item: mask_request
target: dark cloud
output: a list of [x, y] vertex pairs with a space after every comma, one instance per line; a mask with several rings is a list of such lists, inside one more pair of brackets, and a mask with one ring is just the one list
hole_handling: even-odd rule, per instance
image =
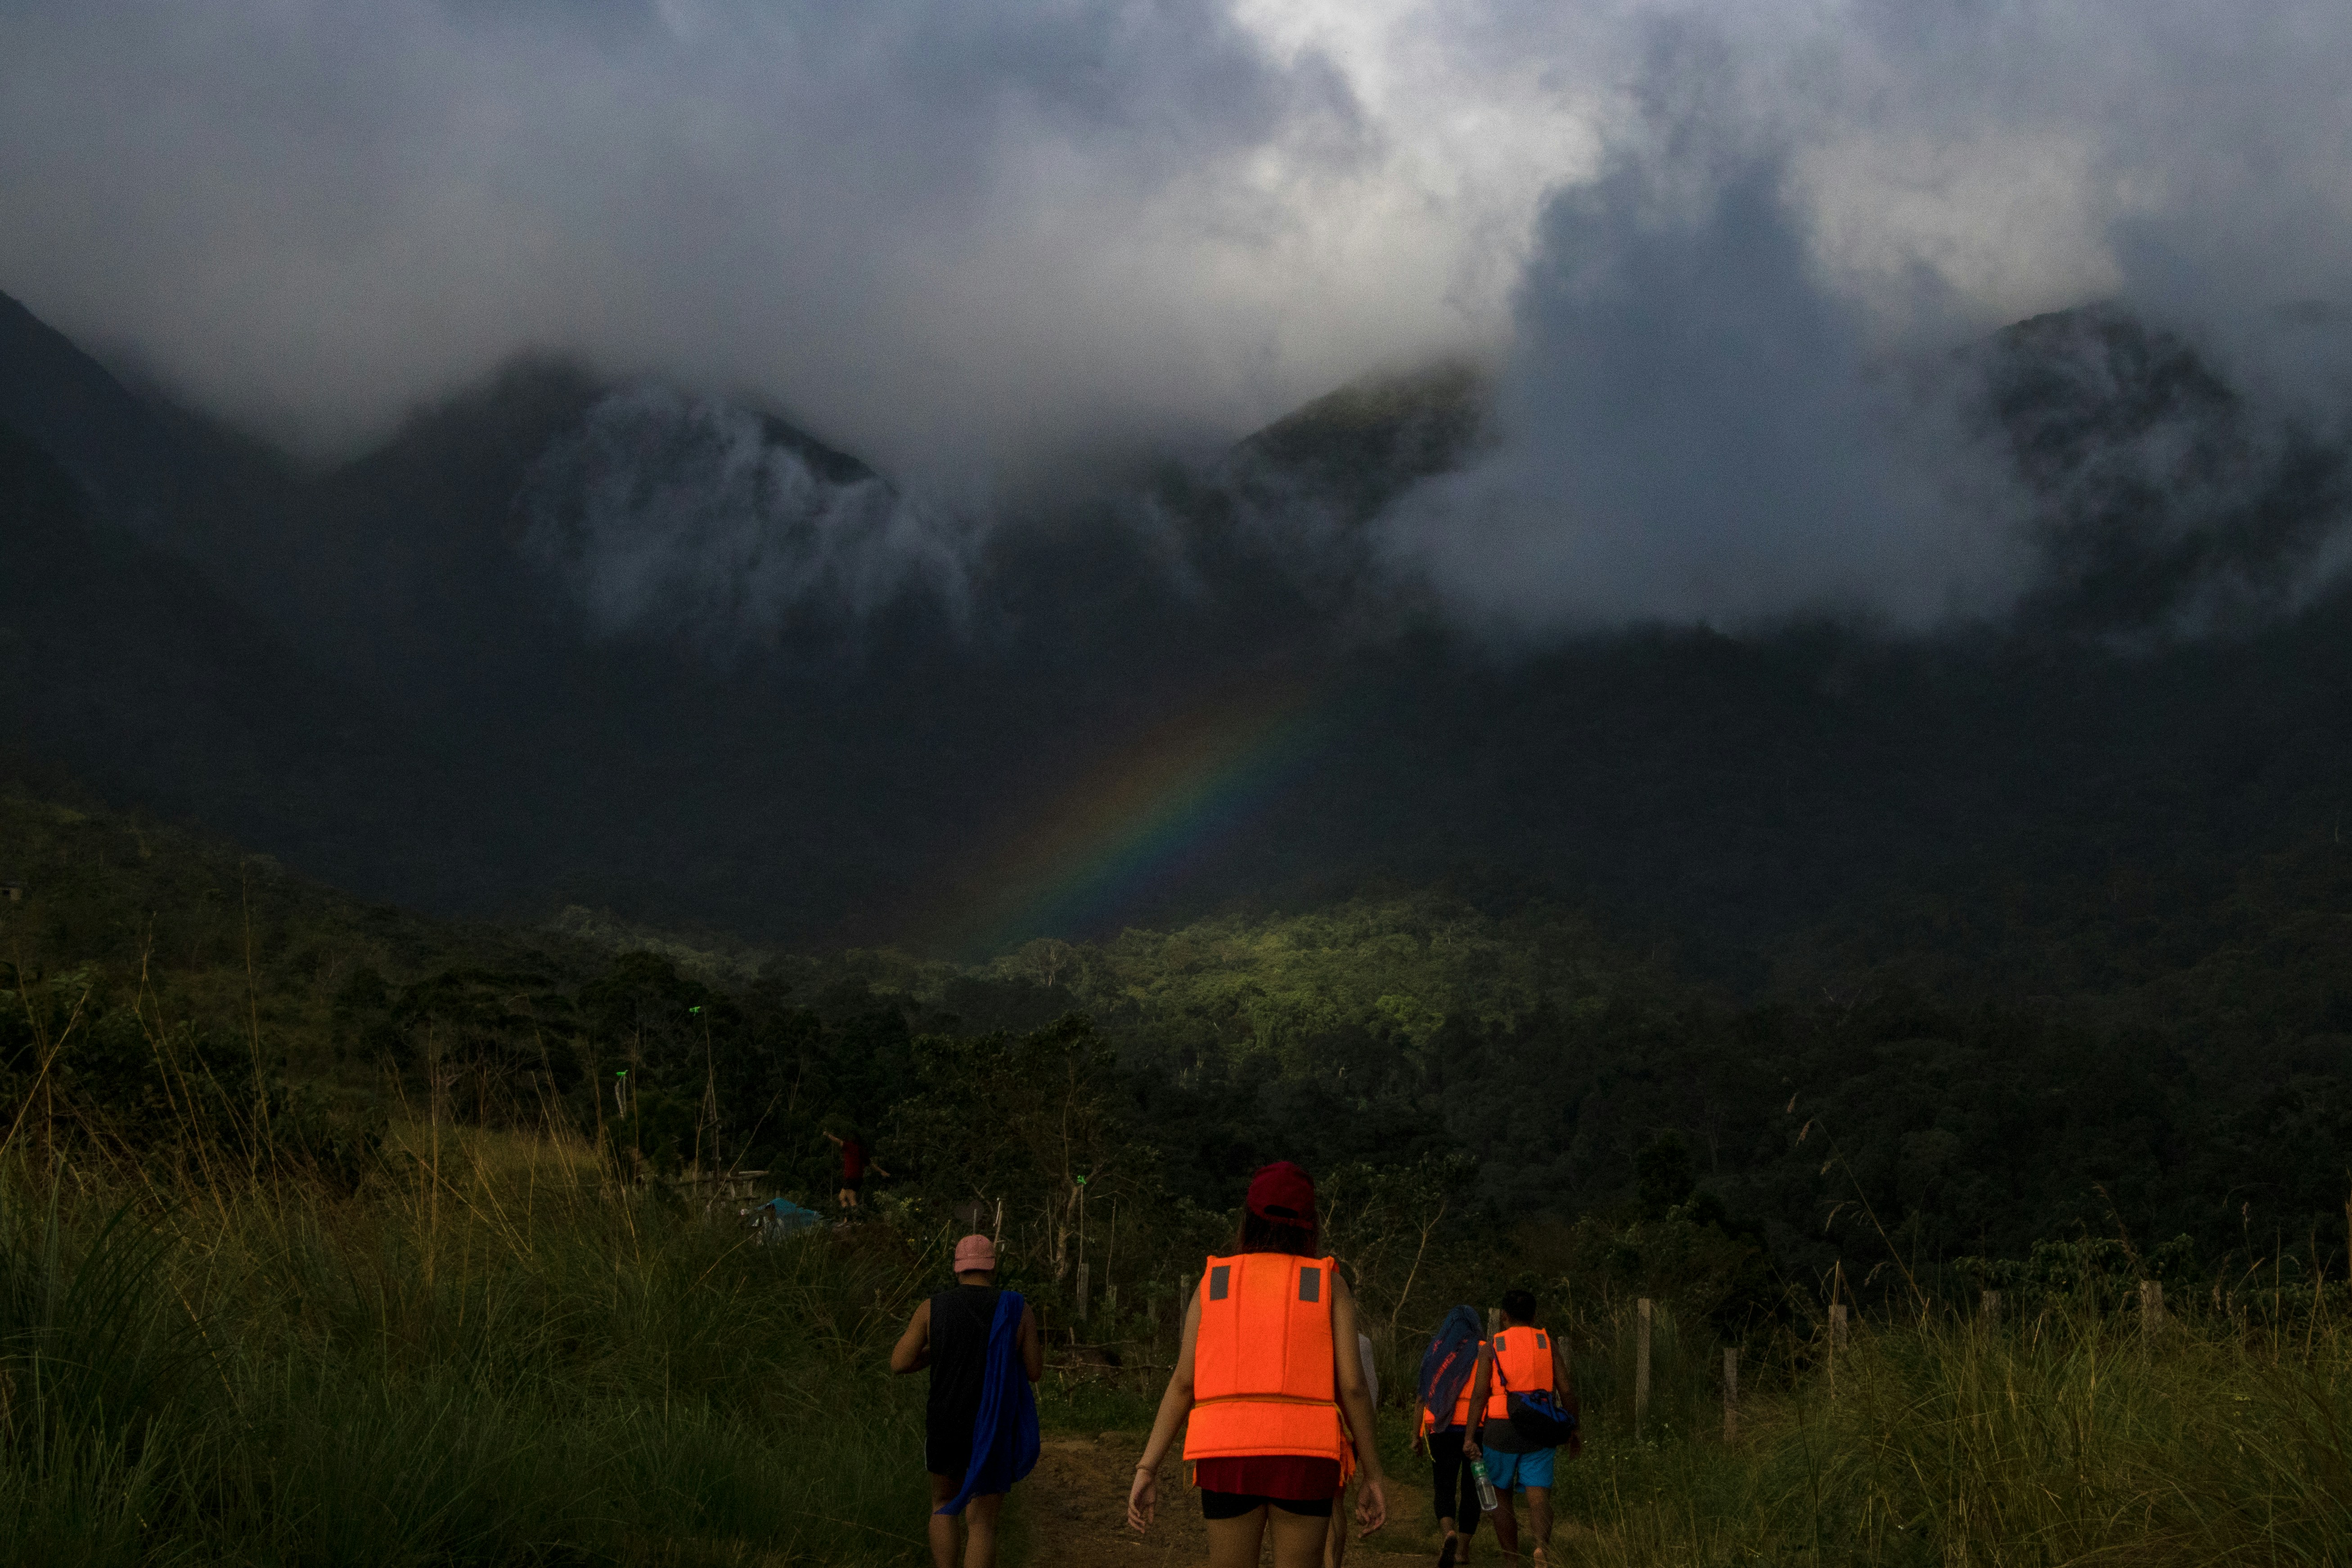
[[346, 440], [521, 347], [552, 347], [725, 390], [750, 388], [803, 408], [841, 437], [908, 466], [944, 447], [983, 458], [1097, 422], [1196, 416], [1263, 345], [1267, 311], [1215, 283], [1216, 252], [1246, 256], [1283, 239], [1279, 192], [1250, 192], [1235, 165], [1269, 158], [1303, 180], [1348, 166], [1361, 141], [1346, 84], [1314, 53], [1276, 60], [1214, 0], [869, 6], [678, 0], [642, 8], [329, 4], [14, 7], [0, 21], [0, 204], [10, 213], [0, 283], [80, 338], [133, 348], [204, 400], [310, 440]]
[[[2284, 331], [2277, 303], [2310, 289], [2342, 297], [2346, 194], [2331, 163], [2299, 138], [2340, 120], [2342, 94], [2322, 89], [2305, 52], [2324, 40], [2352, 46], [2352, 20], [2315, 7], [2283, 7], [2232, 41], [2189, 27], [2179, 8], [2074, 7], [1859, 5], [1833, 30], [1775, 12], [1651, 16], [1598, 173], [1558, 188], [1542, 205], [1515, 306], [1499, 453], [1408, 496], [1382, 522], [1392, 557], [1428, 576], [1468, 616], [1518, 628], [1650, 618], [1738, 621], [1854, 608], [1916, 626], [2007, 607], [2020, 593], [2090, 584], [2141, 616], [2210, 620], [2213, 604], [2273, 601], [2334, 556], [2320, 542], [2342, 520], [2310, 453], [2345, 432], [2347, 343], [2304, 320]], [[2231, 391], [2210, 407], [2170, 406], [2154, 427], [2110, 428], [2062, 475], [2023, 469], [1969, 342], [2016, 315], [2105, 298], [2181, 340]]]
[[1633, 618], [1742, 620], [1795, 610], [1865, 608], [1919, 622], [2003, 596], [2020, 577], [1991, 463], [1970, 447], [1941, 377], [1921, 377], [1913, 342], [1947, 312], [1943, 289], [1925, 285], [1893, 345], [1864, 299], [1826, 287], [1794, 194], [1786, 137], [1753, 121], [1718, 37], [1666, 29], [1643, 84], [1643, 119], [1595, 180], [1560, 190], [1544, 206], [1521, 288], [1499, 415], [1504, 445], [1493, 458], [1414, 491], [1383, 523], [1390, 549], [1470, 613], [1524, 626]]
[[[351, 445], [521, 348], [544, 348], [793, 415], [914, 489], [1121, 442], [1235, 434], [1365, 370], [1466, 352], [1500, 357], [1499, 452], [1385, 521], [1382, 540], [1468, 614], [1542, 625], [1647, 616], [1735, 617], [1853, 603], [1915, 623], [2000, 599], [2029, 579], [2033, 521], [1939, 371], [1956, 345], [2035, 312], [2108, 298], [2192, 334], [2231, 381], [2308, 431], [2326, 429], [2344, 401], [2343, 345], [2275, 327], [2282, 302], [2352, 300], [2352, 99], [2339, 86], [2352, 9], [2298, 0], [2213, 11], [2185, 0], [1751, 0], [1586, 5], [1243, 0], [928, 0], [881, 7], [789, 0], [257, 0], [94, 6], [0, 1], [0, 289], [215, 408], [320, 448]], [[776, 519], [719, 530], [698, 505], [685, 533], [726, 554]]]

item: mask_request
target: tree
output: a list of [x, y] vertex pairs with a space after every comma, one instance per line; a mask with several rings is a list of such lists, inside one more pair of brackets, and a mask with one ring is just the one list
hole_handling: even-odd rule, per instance
[[1083, 1187], [1102, 1197], [1141, 1192], [1157, 1153], [1138, 1142], [1119, 1089], [1115, 1056], [1088, 1016], [1074, 1014], [1042, 1030], [1020, 1036], [1003, 1031], [978, 1037], [924, 1036], [914, 1042], [921, 1093], [898, 1105], [884, 1154], [901, 1172], [911, 1172], [942, 1210], [962, 1201], [1004, 1202], [1008, 1213], [1037, 1215], [1050, 1279], [1059, 1284], [1072, 1268]]

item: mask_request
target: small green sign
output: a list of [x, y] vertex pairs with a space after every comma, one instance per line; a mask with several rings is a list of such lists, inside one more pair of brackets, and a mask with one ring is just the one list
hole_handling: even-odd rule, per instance
[[1078, 1175], [1074, 1178], [1074, 1183], [1076, 1186], [1083, 1187], [1087, 1184], [1087, 1177], [1084, 1175]]

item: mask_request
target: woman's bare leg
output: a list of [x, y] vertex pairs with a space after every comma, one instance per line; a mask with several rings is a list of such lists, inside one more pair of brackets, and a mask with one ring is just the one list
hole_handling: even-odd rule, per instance
[[1208, 1537], [1210, 1568], [1257, 1568], [1262, 1540], [1269, 1507], [1264, 1504], [1235, 1518], [1204, 1521]]
[[1349, 1523], [1353, 1518], [1351, 1504], [1356, 1489], [1351, 1484], [1343, 1488], [1334, 1501], [1331, 1524], [1326, 1534], [1326, 1542], [1322, 1557], [1323, 1568], [1343, 1568], [1347, 1547], [1351, 1532]]
[[1322, 1517], [1295, 1514], [1277, 1508], [1271, 1510], [1274, 1568], [1320, 1568], [1326, 1539], [1335, 1521]]

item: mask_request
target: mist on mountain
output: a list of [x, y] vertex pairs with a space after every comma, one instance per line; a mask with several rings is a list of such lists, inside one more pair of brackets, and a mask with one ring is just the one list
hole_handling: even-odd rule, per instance
[[651, 384], [608, 394], [534, 462], [515, 501], [524, 523], [520, 548], [583, 612], [592, 633], [693, 644], [719, 658], [774, 643], [793, 616], [860, 619], [904, 591], [928, 589], [953, 605], [965, 597], [973, 529], [899, 493], [864, 465], [806, 437], [781, 420]]
[[1741, 623], [1805, 613], [1874, 614], [1913, 628], [2001, 610], [2031, 571], [2011, 469], [1990, 440], [1996, 429], [1962, 417], [1960, 377], [1948, 363], [1949, 319], [1873, 323], [1869, 300], [1825, 285], [1787, 193], [1786, 158], [1680, 124], [1654, 131], [1655, 146], [1623, 153], [1598, 180], [1557, 195], [1543, 211], [1520, 289], [1511, 355], [1499, 381], [1499, 438], [1489, 457], [1402, 497], [1381, 523], [1387, 549], [1466, 613], [1538, 630], [1643, 621]]
[[[165, 410], [121, 426], [141, 442], [163, 430], [214, 510], [153, 524], [79, 489], [85, 536], [154, 529], [144, 579], [174, 597], [170, 667], [217, 691], [269, 690], [251, 670], [305, 671], [307, 698], [207, 707], [105, 662], [47, 601], [37, 665], [16, 665], [22, 749], [122, 799], [205, 819], [364, 892], [438, 908], [529, 915], [572, 904], [778, 942], [880, 942], [961, 952], [1232, 906], [1282, 908], [1397, 883], [1441, 884], [1498, 907], [1538, 898], [1584, 905], [1740, 984], [1836, 966], [1885, 903], [1934, 886], [1977, 910], [2014, 886], [2090, 887], [2116, 869], [2183, 888], [2328, 818], [2347, 752], [2339, 719], [2352, 643], [2326, 574], [2343, 517], [2323, 444], [2234, 388], [2188, 338], [2106, 309], [2032, 321], [1963, 351], [1981, 417], [2012, 457], [2038, 575], [2017, 610], [1917, 635], [1835, 617], [1556, 632], [1503, 646], [1382, 546], [1398, 499], [1495, 459], [1510, 382], [1461, 363], [1343, 389], [1208, 461], [1170, 459], [1132, 485], [1088, 487], [975, 528], [952, 509], [929, 516], [882, 476], [772, 415], [538, 360], [420, 413], [384, 447], [323, 472], [241, 459], [202, 419]], [[2135, 532], [2151, 453], [2202, 466]], [[1979, 953], [2019, 956], [1998, 921], [1974, 916]], [[2287, 596], [2247, 600], [2245, 582], [2294, 584]], [[2263, 612], [2217, 619], [2199, 607], [2228, 600]], [[109, 592], [93, 566], [68, 599]]]

